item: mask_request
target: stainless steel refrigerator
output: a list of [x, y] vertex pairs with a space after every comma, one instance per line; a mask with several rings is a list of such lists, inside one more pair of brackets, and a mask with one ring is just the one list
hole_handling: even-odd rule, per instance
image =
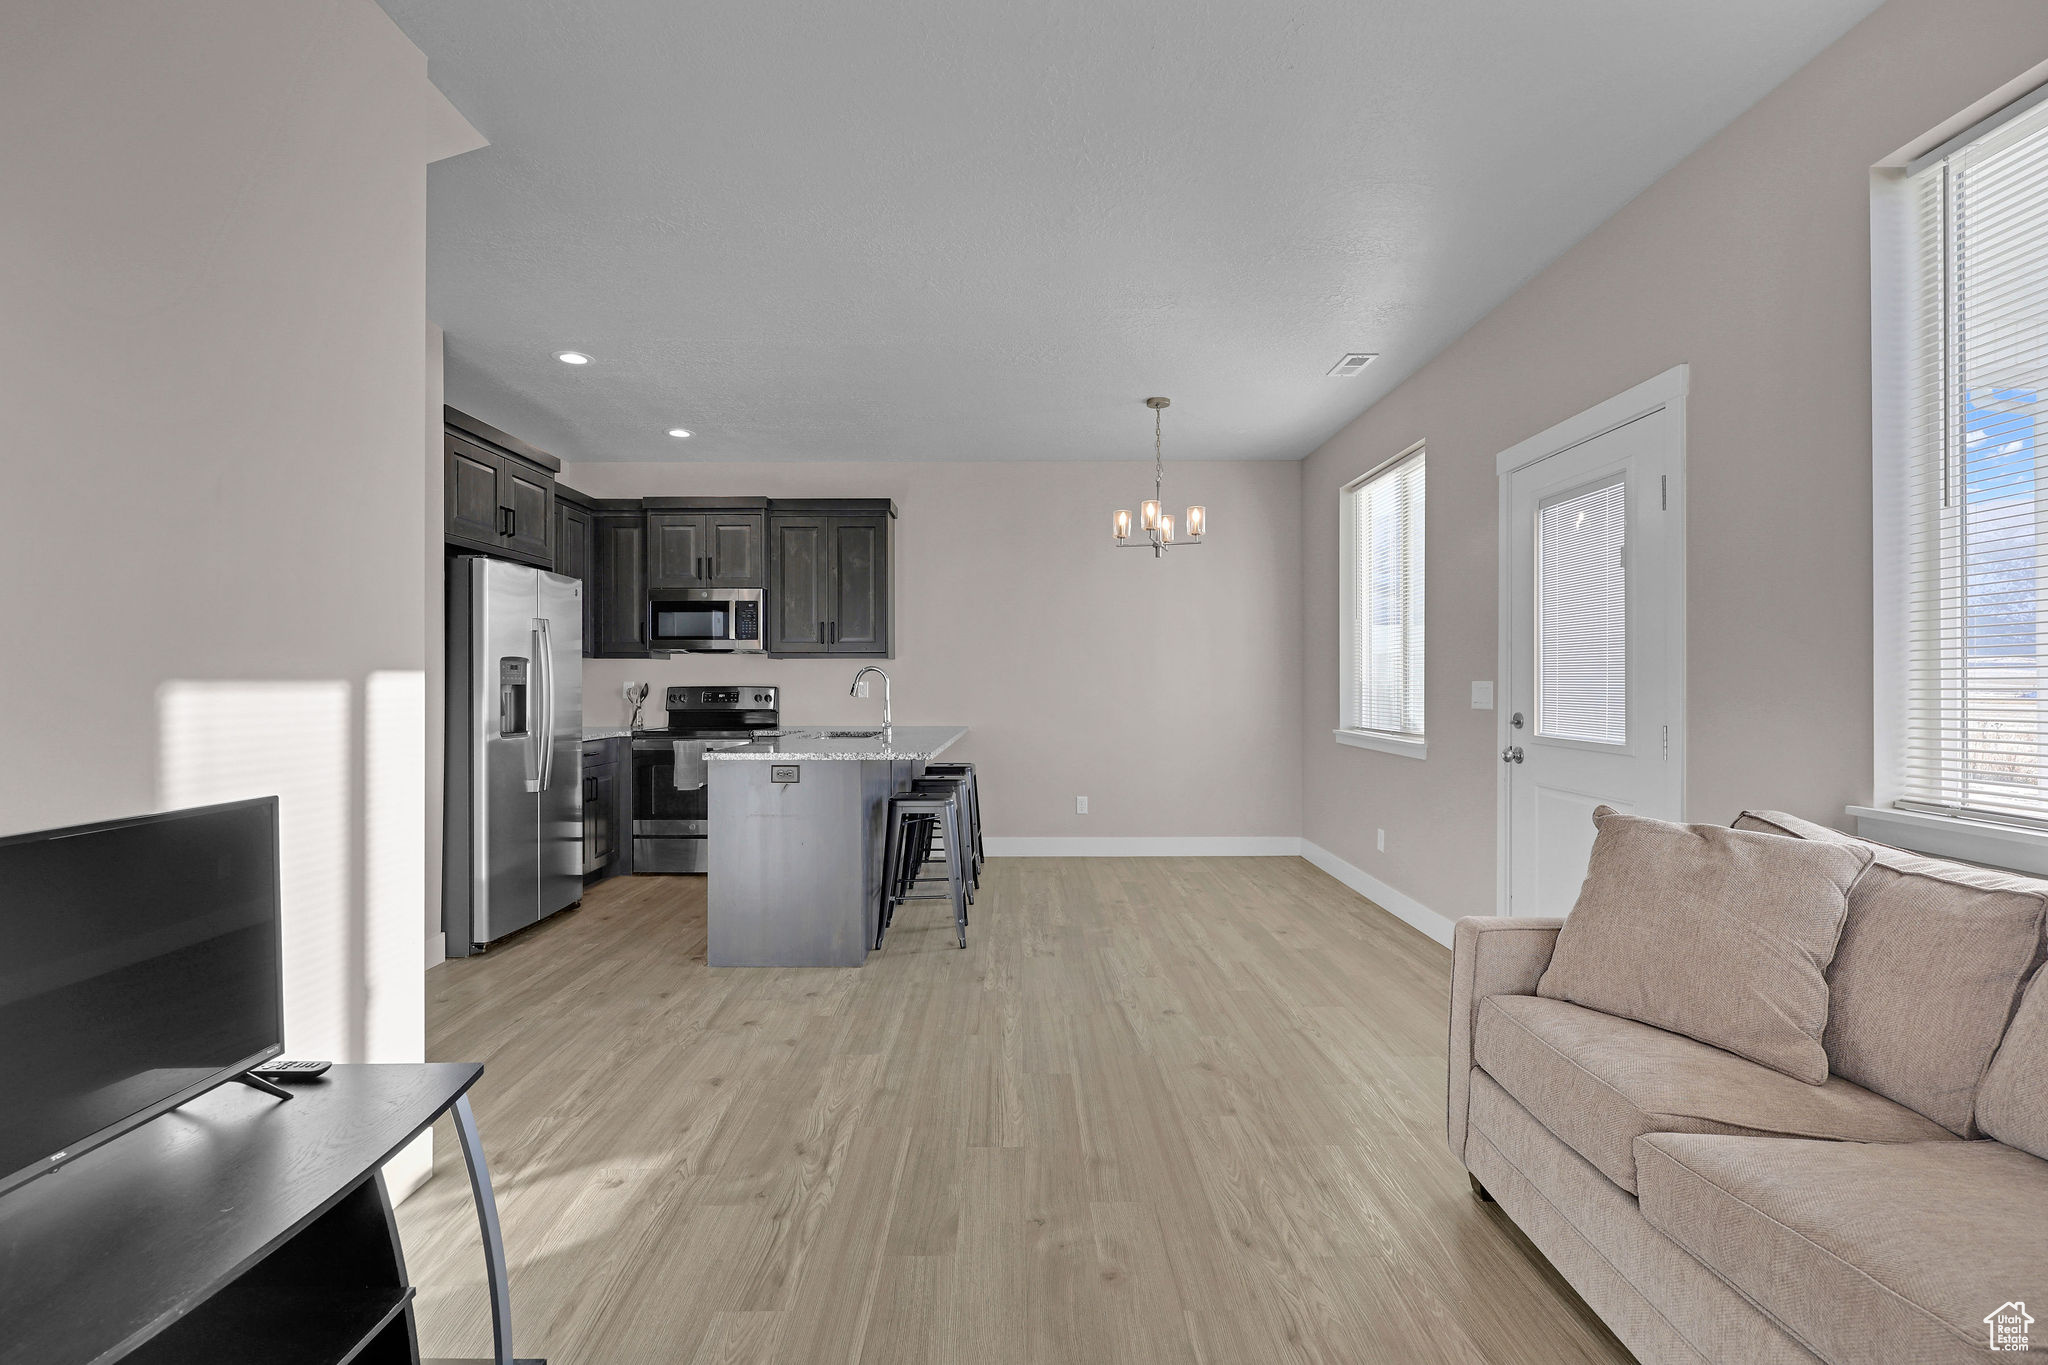
[[443, 922], [448, 956], [462, 956], [581, 900], [583, 863], [582, 702], [582, 584], [576, 579], [479, 555], [450, 560], [448, 615], [447, 730]]

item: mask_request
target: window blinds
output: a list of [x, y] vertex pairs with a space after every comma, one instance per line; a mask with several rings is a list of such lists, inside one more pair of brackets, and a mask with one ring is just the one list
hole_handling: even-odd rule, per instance
[[2048, 105], [1987, 133], [1912, 174], [1913, 250], [1911, 267], [1905, 512], [1907, 565], [1905, 720], [1899, 803], [2016, 822], [2048, 824], [2048, 497], [2039, 427], [2048, 403]]
[[1425, 460], [1419, 450], [1349, 489], [1353, 565], [1350, 682], [1346, 722], [1351, 728], [1417, 737], [1424, 734], [1424, 566]]
[[1601, 486], [1564, 496], [1541, 507], [1537, 518], [1537, 735], [1620, 746], [1627, 741], [1626, 483], [1618, 478]]

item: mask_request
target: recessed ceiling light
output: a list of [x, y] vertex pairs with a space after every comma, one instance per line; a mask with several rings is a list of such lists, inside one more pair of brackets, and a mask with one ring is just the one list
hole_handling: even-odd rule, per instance
[[590, 363], [591, 357], [584, 353], [573, 351], [556, 352], [556, 358], [563, 363], [578, 366]]
[[1331, 377], [1349, 377], [1358, 374], [1376, 357], [1376, 353], [1350, 353], [1343, 356], [1332, 369], [1327, 372]]
[[669, 429], [667, 433], [670, 436], [677, 439], [687, 439], [691, 437], [693, 433], [689, 430], [678, 427]]

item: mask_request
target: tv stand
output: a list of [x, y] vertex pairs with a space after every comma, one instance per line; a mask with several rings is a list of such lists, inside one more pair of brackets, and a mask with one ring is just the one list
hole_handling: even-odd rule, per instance
[[296, 1103], [279, 1106], [240, 1087], [222, 1085], [0, 1197], [0, 1365], [63, 1365], [123, 1361], [138, 1365], [209, 1365], [243, 1361], [279, 1365], [419, 1365], [414, 1299], [380, 1167], [446, 1112], [454, 1116], [482, 1226], [493, 1314], [495, 1365], [546, 1365], [515, 1360], [510, 1346], [507, 1272], [490, 1182], [467, 1093], [483, 1069], [477, 1063], [336, 1066], [319, 1081], [284, 1093]]
[[289, 1100], [294, 1098], [293, 1092], [282, 1086], [249, 1072], [242, 1072], [231, 1079], [282, 1100]]

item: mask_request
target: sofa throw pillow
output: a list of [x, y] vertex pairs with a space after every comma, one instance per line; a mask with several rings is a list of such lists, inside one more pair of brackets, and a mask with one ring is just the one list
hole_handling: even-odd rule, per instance
[[1849, 890], [1871, 861], [1870, 849], [1717, 826], [1686, 825], [1622, 814], [1604, 805], [1595, 811], [1596, 836], [1580, 895], [1562, 929], [1537, 994], [1636, 1020], [1691, 1037], [1815, 1085], [1828, 1079], [1828, 1060], [1822, 1044], [1830, 1003], [1825, 975], [1843, 926]]
[[2048, 1161], [2048, 968], [2036, 973], [1986, 1073], [1977, 1096], [1976, 1121], [1986, 1135]]
[[[1875, 861], [1850, 892], [1847, 918], [1829, 975], [1830, 1009], [1823, 1041], [1832, 1073], [1898, 1102], [1965, 1138], [1979, 1135], [1972, 1121], [1979, 1086], [2040, 952], [2048, 907], [2048, 883], [1872, 844]], [[1844, 833], [1776, 811], [1750, 811], [1739, 817], [1734, 826], [1832, 843], [1864, 843]]]

